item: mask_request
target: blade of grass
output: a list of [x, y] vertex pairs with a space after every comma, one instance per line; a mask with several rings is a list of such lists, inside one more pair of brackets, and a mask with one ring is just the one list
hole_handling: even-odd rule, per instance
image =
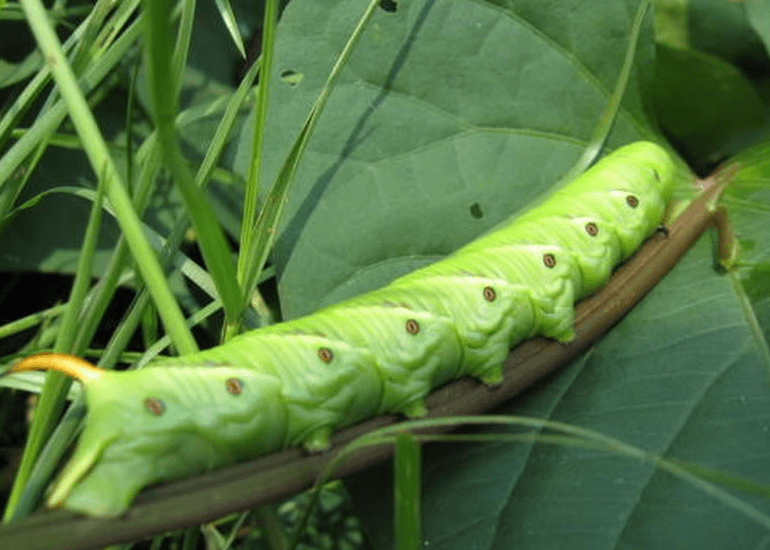
[[215, 0], [218, 9], [229, 34], [232, 39], [242, 58], [246, 59], [246, 53], [242, 38], [240, 33], [235, 15], [233, 12], [230, 2], [227, 0]]
[[[21, 182], [16, 176], [20, 168], [30, 173], [34, 166], [23, 166], [30, 153], [52, 134], [68, 114], [68, 106], [64, 100], [59, 100], [51, 109], [39, 115], [24, 135], [9, 148], [0, 160], [0, 216], [4, 215], [11, 208], [20, 189]], [[85, 92], [91, 91], [124, 57], [127, 51], [136, 41], [140, 35], [141, 27], [141, 21], [135, 21], [118, 38], [102, 59], [87, 70], [79, 83]]]
[[62, 325], [57, 335], [57, 340], [54, 347], [54, 351], [63, 353], [71, 351], [79, 323], [85, 299], [90, 283], [93, 264], [93, 259], [97, 246], [103, 211], [103, 203], [107, 179], [100, 180], [92, 206], [84, 240], [79, 257], [73, 285], [62, 321]]
[[[211, 173], [227, 142], [227, 137], [231, 133], [237, 114], [247, 97], [253, 81], [257, 73], [258, 67], [255, 63], [244, 77], [236, 92], [230, 97], [221, 120], [212, 138], [200, 167], [196, 175], [196, 184], [203, 187], [208, 183]], [[103, 365], [112, 366], [124, 348], [141, 318], [140, 312], [147, 306], [149, 297], [143, 288], [128, 311], [120, 327], [113, 336], [102, 357]], [[166, 268], [166, 263], [174, 259], [188, 224], [186, 219], [181, 219], [176, 224], [168, 238], [161, 253], [161, 260]], [[181, 266], [183, 271], [199, 286], [209, 293], [220, 304], [216, 295], [211, 294], [212, 289], [199, 277], [193, 277], [189, 270]], [[189, 260], [185, 260], [190, 264], [196, 265]]]
[[[713, 470], [704, 475], [698, 475], [706, 472], [695, 466], [649, 452], [597, 431], [562, 422], [531, 417], [495, 415], [477, 416], [442, 417], [408, 421], [370, 431], [349, 443], [330, 461], [326, 464], [314, 487], [313, 496], [317, 499], [317, 489], [333, 476], [333, 472], [349, 457], [360, 449], [385, 443], [394, 444], [397, 436], [407, 430], [416, 431], [444, 426], [456, 427], [460, 425], [489, 425], [518, 426], [557, 432], [557, 438], [549, 434], [499, 434], [498, 440], [510, 439], [521, 440], [523, 435], [540, 442], [561, 444], [568, 441], [589, 448], [602, 450], [649, 463], [698, 489], [727, 507], [737, 511], [766, 529], [770, 529], [770, 514], [731, 494], [719, 485], [725, 485], [745, 490], [749, 487], [751, 493], [770, 498], [770, 486], [742, 479], [739, 485], [736, 481], [737, 477], [726, 473], [721, 479]], [[471, 440], [479, 437], [474, 434], [466, 437]], [[436, 436], [427, 435], [424, 440], [430, 440]], [[424, 436], [417, 435], [417, 440], [422, 440]], [[558, 434], [567, 434], [568, 440]], [[713, 482], [708, 479], [717, 480], [719, 484]], [[457, 436], [459, 441], [465, 436]]]
[[[81, 427], [85, 412], [85, 407], [81, 399], [77, 399], [71, 405], [42, 449], [25, 486], [19, 497], [15, 512], [8, 518], [11, 522], [26, 516], [33, 511], [45, 488], [61, 462], [61, 458], [68, 449]], [[99, 355], [98, 367], [111, 368], [121, 359], [121, 351], [134, 331], [129, 326], [131, 320], [123, 323], [113, 335], [107, 347]], [[138, 369], [172, 343], [169, 336], [164, 336], [148, 349], [137, 362]], [[188, 319], [187, 324], [191, 328], [222, 308], [219, 301], [215, 300], [197, 312]], [[132, 312], [141, 311], [141, 308], [134, 308]]]
[[421, 445], [416, 439], [414, 435], [408, 432], [402, 432], [396, 435], [394, 453], [394, 511], [395, 549], [400, 550], [419, 550], [422, 546], [421, 517], [421, 469], [422, 465], [421, 450]]
[[[219, 298], [207, 272], [201, 268], [198, 264], [182, 253], [177, 250], [172, 258], [173, 266], [212, 298]], [[64, 186], [50, 189], [42, 192], [20, 205], [10, 213], [12, 215], [35, 206], [40, 201], [51, 194], [63, 193], [91, 201], [95, 200], [95, 191], [80, 187]], [[146, 239], [154, 250], [161, 253], [174, 238], [177, 245], [181, 241], [186, 225], [175, 229], [179, 236], [175, 238], [173, 232], [168, 238], [164, 238], [149, 226], [143, 224]], [[112, 269], [108, 267], [99, 284], [106, 279], [112, 280]], [[103, 209], [117, 219], [114, 210], [104, 204]], [[116, 246], [116, 251], [120, 251], [122, 246], [121, 240]], [[114, 276], [120, 276], [120, 270]], [[94, 320], [99, 322], [100, 317]]]
[[[158, 355], [171, 344], [171, 340], [166, 335], [155, 342], [152, 346], [148, 347], [136, 363], [136, 368], [141, 368]], [[188, 322], [190, 327], [194, 326], [201, 322], [221, 309], [221, 304], [218, 300], [214, 300], [189, 317]]]
[[57, 425], [43, 447], [29, 474], [23, 490], [20, 492], [14, 509], [7, 508], [4, 522], [9, 523], [23, 518], [32, 513], [44, 492], [53, 472], [60, 465], [60, 458], [71, 445], [80, 429], [86, 410], [83, 400], [84, 395], [80, 394], [69, 408], [62, 419]]
[[[97, 36], [102, 28], [105, 20], [113, 8], [111, 0], [97, 0], [89, 12], [86, 18], [89, 22], [85, 27], [81, 38], [76, 42], [71, 55], [69, 57], [71, 67], [76, 75], [81, 75], [83, 70], [92, 59], [99, 57], [96, 50], [103, 48], [104, 44], [98, 44], [94, 47]], [[46, 103], [43, 107], [43, 110], [47, 109], [50, 105], [58, 96], [58, 91], [53, 87]], [[134, 0], [134, 9], [138, 2]], [[125, 10], [125, 6], [121, 6], [121, 10]]]
[[[260, 60], [260, 77], [257, 88], [257, 100], [255, 108], [255, 118], [253, 132], [251, 161], [245, 189], [240, 241], [240, 251], [249, 251], [251, 246], [257, 214], [260, 185], [259, 177], [262, 164], [262, 149], [269, 94], [269, 86], [272, 81], [272, 69], [275, 45], [274, 41], [275, 29], [277, 22], [277, 0], [266, 0], [264, 9], [263, 29]], [[239, 254], [237, 267], [239, 280], [242, 284], [249, 265], [252, 259], [249, 254]]]
[[[177, 114], [176, 103], [182, 88], [184, 73], [186, 67], [195, 16], [196, 0], [182, 0], [175, 9], [177, 11], [181, 10], [181, 15], [178, 30], [176, 43], [173, 49], [166, 50], [172, 53], [169, 60], [172, 78], [165, 83], [173, 83], [174, 87], [170, 89], [175, 108], [172, 112], [173, 117]], [[170, 47], [169, 30], [173, 28], [173, 10], [175, 2], [159, 2], [168, 7], [168, 11], [164, 10], [166, 16], [163, 39]], [[153, 54], [150, 50], [152, 46], [148, 38], [146, 42], [147, 53], [151, 63]], [[155, 21], [147, 19], [148, 32], [153, 32], [152, 28]], [[148, 66], [148, 70], [152, 70], [152, 66]], [[161, 75], [161, 80], [167, 77]]]
[[[77, 415], [78, 407], [74, 407], [65, 415], [68, 431], [59, 432], [57, 441], [53, 442], [44, 449], [41, 459], [45, 466], [36, 467], [34, 472], [35, 476], [28, 485], [28, 489], [22, 494], [15, 518], [28, 513], [38, 500], [41, 488], [45, 486], [66, 447], [62, 444], [70, 439], [79, 425], [78, 421], [73, 423], [72, 415]], [[222, 119], [209, 148], [198, 176], [199, 184], [206, 183], [213, 168], [226, 143], [226, 136], [230, 133], [240, 106], [246, 98], [252, 81], [256, 75], [256, 65], [247, 74], [235, 94], [230, 98]], [[101, 367], [112, 368], [119, 358], [140, 320], [142, 312], [149, 301], [149, 296], [145, 289], [135, 300], [136, 307], [132, 307], [121, 325], [102, 354], [99, 363]], [[161, 256], [165, 264], [177, 249], [187, 224], [181, 219], [168, 241]], [[157, 147], [151, 147], [143, 156], [145, 160], [145, 176], [156, 173], [157, 155], [153, 154]], [[101, 317], [104, 307], [90, 309], [90, 317], [85, 325], [95, 328], [95, 320]], [[78, 345], [83, 346], [91, 339], [92, 329], [79, 333]], [[112, 279], [109, 288], [114, 289], [116, 280], [109, 273], [117, 277], [120, 269], [108, 269], [108, 276], [99, 283]], [[149, 179], [142, 176], [138, 191], [141, 196], [149, 186]], [[205, 308], [207, 313], [218, 310], [220, 306], [216, 300], [212, 308]], [[100, 296], [111, 296], [112, 292], [101, 292]], [[148, 138], [149, 146], [155, 141]], [[72, 190], [80, 193], [86, 190]], [[103, 299], [100, 303], [104, 306], [106, 303]], [[122, 263], [119, 259], [116, 265]]]
[[208, 148], [196, 174], [196, 181], [198, 185], [203, 186], [207, 184], [226, 145], [228, 138], [231, 134], [238, 114], [249, 98], [253, 83], [261, 69], [261, 60], [258, 59], [247, 71], [236, 90], [230, 98], [220, 98], [228, 99], [223, 116], [212, 137]]
[[66, 304], [60, 304], [26, 316], [0, 326], [0, 339], [13, 335], [39, 324], [52, 317], [61, 315], [66, 308]]
[[[61, 123], [67, 115], [67, 106], [63, 100], [58, 100], [51, 108], [40, 113], [30, 128], [8, 149], [0, 160], [0, 217], [10, 210], [25, 182], [23, 178], [17, 177], [20, 170], [29, 173], [33, 171], [36, 161], [24, 166], [31, 152], [36, 148], [40, 148]], [[86, 92], [93, 90], [99, 82], [123, 60], [128, 49], [133, 45], [140, 34], [141, 23], [134, 20], [128, 28], [124, 28], [123, 24], [133, 13], [130, 8], [138, 3], [138, 0], [133, 0], [121, 6], [107, 23], [112, 31], [112, 36], [99, 43], [105, 53], [98, 52], [80, 80], [81, 87]], [[0, 123], [0, 130], [3, 136], [10, 129], [18, 117], [22, 115], [34, 101], [44, 85], [48, 82], [50, 74], [47, 67], [40, 71], [24, 90]], [[74, 45], [85, 30], [84, 26], [82, 32], [71, 37]]]
[[[148, 60], [147, 68], [158, 138], [165, 164], [171, 172], [185, 204], [186, 209], [195, 229], [203, 257], [221, 298], [227, 319], [231, 322], [239, 315], [240, 291], [230, 250], [221, 227], [204, 193], [196, 184], [192, 173], [183, 156], [177, 140], [175, 121], [178, 99], [177, 88], [179, 80], [175, 79], [169, 84], [169, 75], [180, 75], [181, 69], [172, 65], [169, 33], [172, 3], [167, 1], [144, 0], [144, 11], [147, 27], [146, 39]], [[180, 61], [184, 57], [176, 56]]]
[[[0, 121], [0, 148], [5, 144], [11, 131], [19, 120], [33, 104], [37, 97], [49, 80], [51, 76], [47, 66], [43, 65], [37, 73], [17, 96], [10, 107], [6, 109]], [[68, 52], [74, 48], [82, 49], [83, 45], [93, 43], [93, 34], [102, 22], [99, 11], [93, 10], [72, 32], [63, 45], [64, 51]], [[132, 3], [134, 9], [138, 4], [138, 0], [127, 2], [124, 6], [130, 8]], [[112, 40], [98, 43], [104, 48], [112, 44]], [[100, 0], [101, 4], [107, 4], [109, 0]]]
[[[51, 435], [64, 407], [72, 379], [61, 374], [52, 372], [46, 374], [45, 381], [30, 429], [22, 458], [7, 502], [3, 520], [7, 521], [15, 515], [20, 496], [26, 485], [33, 467], [45, 442]], [[103, 201], [106, 183], [106, 179], [101, 179], [97, 191], [96, 199], [92, 205], [88, 222], [73, 284], [54, 347], [55, 352], [65, 353], [71, 352], [86, 294], [90, 283], [93, 259], [101, 226]]]
[[197, 349], [195, 342], [184, 323], [184, 318], [170, 290], [157, 260], [144, 236], [140, 220], [135, 211], [113, 160], [109, 154], [108, 149], [71, 69], [68, 64], [55, 33], [48, 22], [46, 11], [40, 0], [23, 0], [22, 5], [33, 33], [52, 71], [68, 109], [72, 121], [84, 145], [85, 150], [95, 174], [103, 174], [106, 180], [108, 197], [139, 269], [152, 292], [165, 326], [179, 349], [191, 352]]
[[[93, 296], [83, 318], [74, 349], [79, 355], [91, 341], [123, 275], [133, 272], [133, 265], [129, 266], [130, 252], [125, 238], [122, 234], [119, 238], [106, 270], [94, 289]], [[143, 212], [149, 200], [150, 191], [160, 168], [160, 156], [156, 147], [140, 148], [137, 154], [137, 159], [142, 159], [141, 170], [134, 191], [133, 202], [139, 214]], [[154, 139], [148, 138], [145, 143], [149, 142], [154, 143]], [[153, 244], [150, 235], [147, 239]]]
[[[632, 25], [623, 65], [617, 79], [616, 84], [608, 99], [608, 103], [601, 115], [593, 134], [590, 138], [583, 153], [570, 170], [562, 179], [563, 182], [570, 181], [583, 172], [595, 162], [604, 146], [618, 114], [622, 99], [625, 94], [635, 62], [637, 48], [641, 35], [642, 25], [652, 0], [643, 0], [639, 5]], [[640, 134], [644, 133], [644, 128], [639, 128]]]
[[[350, 55], [379, 4], [379, 0], [371, 0], [335, 63], [322, 89], [314, 103], [291, 149], [283, 163], [281, 169], [266, 196], [265, 203], [259, 214], [253, 229], [253, 236], [244, 260], [245, 272], [241, 280], [244, 293], [242, 298], [244, 305], [255, 287], [275, 238], [276, 231], [285, 202], [286, 195], [304, 151], [335, 84]], [[230, 324], [227, 328], [229, 336], [238, 332], [238, 326]]]

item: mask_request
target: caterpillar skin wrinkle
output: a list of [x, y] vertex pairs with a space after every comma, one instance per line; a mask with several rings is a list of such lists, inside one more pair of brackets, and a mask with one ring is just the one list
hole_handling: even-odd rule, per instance
[[143, 487], [157, 482], [183, 477], [288, 447], [325, 448], [333, 431], [383, 413], [401, 413], [412, 418], [425, 414], [424, 398], [433, 388], [465, 375], [493, 385], [502, 379], [501, 367], [509, 349], [530, 336], [541, 335], [565, 342], [573, 338], [574, 303], [606, 284], [614, 267], [630, 256], [661, 223], [676, 179], [677, 165], [665, 150], [652, 142], [637, 142], [621, 148], [529, 210], [513, 218], [444, 259], [393, 281], [389, 285], [301, 318], [245, 333], [218, 347], [182, 357], [160, 359], [140, 370], [117, 372], [97, 370], [80, 359], [52, 354], [32, 356], [17, 364], [14, 371], [53, 368], [82, 380], [87, 408], [84, 428], [75, 452], [55, 484], [47, 503], [97, 516], [118, 516]]

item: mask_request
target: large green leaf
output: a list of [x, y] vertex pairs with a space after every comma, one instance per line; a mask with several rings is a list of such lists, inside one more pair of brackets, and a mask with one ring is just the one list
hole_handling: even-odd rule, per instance
[[770, 214], [770, 140], [766, 140], [745, 151], [733, 159], [733, 164], [740, 168], [735, 177], [737, 181], [726, 190], [722, 203], [730, 210], [730, 216], [740, 247], [740, 291], [744, 292], [751, 311], [757, 318], [757, 329], [763, 332], [765, 340], [770, 340], [770, 260], [770, 242], [767, 238]]
[[[565, 422], [593, 429], [653, 453], [736, 474], [757, 482], [770, 483], [770, 397], [761, 347], [750, 336], [745, 315], [730, 278], [714, 273], [708, 239], [703, 239], [661, 284], [608, 335], [578, 361], [497, 411]], [[646, 463], [604, 452], [564, 446], [501, 443], [484, 445], [429, 446], [424, 459], [425, 539], [433, 549], [584, 548], [594, 550], [616, 548], [755, 548], [768, 537], [768, 530], [728, 505]], [[374, 548], [388, 548], [391, 534], [390, 479], [381, 472], [367, 472], [356, 478], [351, 486], [359, 504], [359, 511], [373, 528]], [[758, 506], [770, 515], [769, 503], [733, 490], [735, 497]]]
[[[571, 2], [560, 7], [539, 1], [500, 3], [469, 0], [396, 2], [396, 11], [379, 10], [360, 41], [322, 115], [291, 189], [274, 254], [284, 317], [293, 317], [377, 286], [452, 251], [527, 204], [555, 183], [576, 159], [597, 124], [622, 65], [638, 1]], [[364, 9], [358, 0], [316, 0], [290, 3], [280, 25], [275, 63], [276, 77], [270, 105], [263, 177], [270, 182], [284, 157], [335, 58]], [[610, 142], [615, 145], [652, 135], [639, 95], [638, 73], [650, 68], [653, 52], [648, 26], [638, 52], [637, 70], [633, 74]]]
[[[293, 317], [374, 287], [448, 253], [548, 191], [576, 158], [594, 129], [620, 69], [636, 2], [577, 0], [557, 3], [535, 0], [511, 2], [403, 0], [375, 16], [327, 106], [291, 190], [274, 255], [284, 316]], [[588, 427], [649, 451], [769, 483], [770, 401], [766, 342], [753, 331], [754, 315], [738, 278], [715, 273], [708, 239], [703, 239], [655, 291], [588, 354], [504, 409], [510, 412], [557, 420]], [[428, 448], [425, 458], [425, 537], [431, 548], [690, 548], [757, 547], [769, 534], [737, 507], [745, 500], [769, 514], [768, 501], [736, 492], [736, 501], [720, 501], [646, 463], [573, 447], [503, 444]], [[305, 0], [288, 6], [279, 33], [264, 175], [267, 182], [275, 174], [337, 54], [363, 8], [356, 0]], [[610, 140], [611, 145], [655, 136], [642, 99], [653, 54], [650, 32], [642, 34], [636, 65]], [[391, 548], [390, 482], [371, 470], [359, 476], [353, 488], [377, 548]]]

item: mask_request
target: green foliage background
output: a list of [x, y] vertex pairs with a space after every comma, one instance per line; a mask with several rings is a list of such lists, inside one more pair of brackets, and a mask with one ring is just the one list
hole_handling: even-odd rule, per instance
[[[736, 269], [726, 275], [713, 269], [712, 235], [706, 235], [639, 307], [580, 359], [499, 411], [566, 422], [599, 431], [650, 452], [697, 465], [728, 490], [729, 498], [721, 501], [647, 463], [574, 446], [537, 443], [444, 444], [428, 446], [424, 453], [424, 538], [431, 548], [685, 548], [764, 547], [769, 527], [770, 392], [768, 226], [770, 142], [767, 138], [770, 8], [763, 0], [658, 1], [645, 20], [628, 86], [607, 142], [609, 149], [639, 139], [665, 140], [703, 176], [723, 161], [737, 172], [725, 198], [742, 252]], [[618, 79], [638, 0], [397, 0], [376, 11], [335, 85], [290, 187], [271, 256], [276, 292], [261, 286], [277, 317], [291, 318], [370, 289], [447, 254], [549, 191], [580, 156], [596, 129]], [[280, 16], [271, 74], [260, 183], [265, 190], [278, 172], [326, 78], [366, 5], [360, 0], [292, 0]], [[48, 291], [51, 283], [23, 284], [30, 272], [68, 275], [75, 271], [90, 206], [70, 190], [49, 194], [22, 212], [6, 208], [0, 243], [0, 265], [5, 273], [3, 313], [6, 323], [67, 298]], [[182, 117], [177, 126], [186, 158], [197, 169], [224, 109], [220, 99], [234, 92], [238, 53], [213, 2], [199, 2], [181, 85]], [[136, 150], [150, 134], [152, 107], [141, 67], [131, 88], [134, 65], [143, 63], [138, 41], [89, 95], [99, 124], [125, 179], [135, 185], [145, 159], [125, 148], [129, 140]], [[38, 142], [46, 150], [37, 164], [24, 165], [30, 174], [11, 206], [64, 186], [94, 189], [99, 176], [86, 163], [72, 126], [66, 122]], [[247, 100], [210, 185], [208, 198], [231, 241], [239, 240], [243, 186], [253, 157], [253, 101]], [[391, 548], [391, 481], [385, 471], [367, 470], [348, 484], [374, 548]], [[144, 222], [164, 236], [185, 208], [163, 171], [156, 179]], [[42, 68], [30, 40], [26, 57], [0, 65], [4, 115], [10, 112], [20, 85]], [[59, 326], [54, 318], [37, 333], [23, 333], [6, 343], [7, 364], [19, 354], [48, 348]], [[90, 272], [103, 275], [120, 229], [106, 216]], [[29, 103], [27, 115], [0, 134], [6, 148], [0, 170], [10, 162], [7, 150], [48, 106], [43, 100]], [[177, 274], [172, 280], [177, 300], [192, 313], [204, 299]], [[248, 2], [232, 3], [241, 30], [259, 28], [262, 16]], [[56, 20], [78, 22], [85, 12], [57, 4]], [[158, 337], [155, 325], [149, 321], [133, 346], [143, 348]], [[2, 400], [5, 418], [20, 404], [7, 390]], [[18, 168], [0, 186], [0, 194], [27, 174]], [[127, 98], [136, 101], [130, 126], [125, 125]], [[101, 348], [113, 329], [105, 322], [101, 339], [90, 345]], [[11, 25], [14, 5], [6, 4], [0, 13]], [[184, 250], [197, 258], [193, 235]], [[218, 325], [211, 323], [208, 339], [216, 341]], [[740, 489], [747, 479], [758, 494]], [[765, 524], [745, 508], [756, 507]]]

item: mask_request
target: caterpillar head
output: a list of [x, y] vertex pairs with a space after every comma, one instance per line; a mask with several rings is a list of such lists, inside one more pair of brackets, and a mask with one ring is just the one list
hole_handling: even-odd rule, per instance
[[45, 369], [57, 370], [77, 378], [83, 383], [87, 410], [83, 431], [72, 457], [55, 483], [47, 501], [50, 507], [64, 507], [96, 516], [113, 517], [123, 513], [137, 493], [145, 486], [230, 464], [259, 453], [280, 449], [283, 445], [283, 432], [274, 428], [285, 424], [285, 410], [278, 396], [278, 385], [268, 377], [227, 365], [171, 366], [121, 372], [103, 371], [76, 357], [57, 354], [43, 354], [29, 357], [15, 366], [14, 371]]

